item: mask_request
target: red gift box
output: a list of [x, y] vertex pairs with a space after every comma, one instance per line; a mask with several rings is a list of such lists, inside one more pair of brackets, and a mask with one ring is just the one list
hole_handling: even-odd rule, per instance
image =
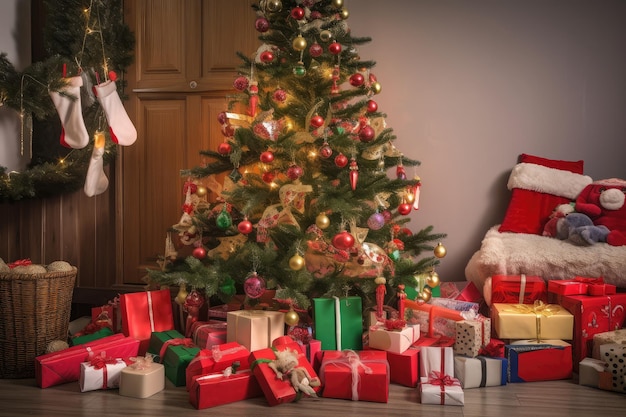
[[598, 278], [576, 277], [574, 279], [562, 280], [550, 280], [548, 283], [549, 300], [553, 300], [556, 295], [588, 295], [599, 296], [616, 294], [616, 286], [604, 283], [603, 277]]
[[80, 364], [88, 360], [89, 354], [100, 355], [105, 352], [105, 356], [126, 358], [130, 357], [137, 356], [139, 347], [139, 341], [133, 338], [127, 337], [119, 333], [117, 334], [59, 351], [41, 355], [35, 358], [35, 376], [37, 384], [40, 388], [45, 388], [70, 382], [74, 382], [80, 379], [81, 368]]
[[256, 378], [252, 373], [250, 369], [246, 369], [226, 376], [223, 372], [212, 373], [207, 375], [195, 375], [191, 381], [189, 401], [197, 409], [203, 409], [262, 396], [263, 392]]
[[488, 304], [501, 303], [533, 304], [537, 299], [547, 304], [547, 289], [546, 284], [543, 278], [538, 276], [527, 276], [523, 275], [495, 275], [491, 277], [491, 296]]
[[140, 341], [139, 354], [143, 356], [147, 351], [152, 333], [156, 332], [173, 330], [174, 328], [171, 294], [169, 290], [163, 289], [164, 290], [148, 291], [123, 294], [120, 297], [120, 310], [122, 318], [122, 330], [124, 335], [132, 337]]
[[211, 320], [207, 321], [198, 321], [192, 324], [191, 331], [191, 336], [195, 345], [203, 349], [211, 349], [214, 345], [218, 345], [226, 343], [227, 331], [225, 322], [216, 320]]
[[390, 376], [390, 382], [413, 388], [417, 386], [419, 379], [419, 349], [413, 345], [409, 349], [402, 353], [387, 352], [387, 359], [389, 364]]
[[[297, 367], [302, 367], [311, 376], [311, 380], [319, 380], [316, 373], [306, 357], [298, 343], [289, 343], [277, 346], [273, 348], [267, 348], [253, 351], [250, 356], [250, 366], [258, 382], [269, 405], [272, 406], [295, 401], [299, 397], [300, 393], [295, 390], [288, 378], [283, 378], [279, 379], [274, 371], [269, 367], [269, 363], [277, 358], [276, 351], [282, 351], [290, 349], [298, 353], [298, 363]], [[319, 387], [313, 388], [317, 392]]]
[[548, 340], [538, 343], [535, 341], [528, 340], [526, 341], [517, 341], [516, 344], [506, 346], [506, 353], [509, 367], [508, 376], [508, 382], [524, 382], [545, 381], [567, 379], [571, 378], [573, 369], [572, 358], [572, 350], [570, 344], [560, 340]]
[[96, 324], [100, 328], [105, 327], [109, 328], [115, 332], [119, 332], [120, 328], [118, 319], [119, 317], [118, 311], [116, 306], [108, 304], [98, 307], [94, 307], [91, 309], [92, 323]]
[[621, 329], [626, 320], [626, 293], [618, 293], [613, 295], [601, 296], [577, 295], [557, 295], [553, 294], [556, 302], [571, 313], [574, 317], [574, 329], [572, 347], [573, 350], [574, 370], [578, 371], [579, 362], [586, 357], [590, 357], [592, 349], [594, 335], [600, 333]]
[[232, 342], [219, 345], [215, 345], [212, 349], [202, 349], [189, 364], [186, 369], [186, 386], [189, 391], [194, 376], [203, 375], [215, 372], [222, 371], [227, 368], [232, 366], [235, 361], [239, 362], [238, 370], [249, 369], [249, 357], [250, 353], [248, 349], [236, 342]]
[[364, 350], [360, 351], [344, 350], [342, 351], [324, 351], [320, 369], [320, 376], [323, 386], [322, 396], [328, 398], [346, 399], [356, 401], [365, 401], [387, 403], [389, 394], [390, 372], [387, 352], [376, 350]]

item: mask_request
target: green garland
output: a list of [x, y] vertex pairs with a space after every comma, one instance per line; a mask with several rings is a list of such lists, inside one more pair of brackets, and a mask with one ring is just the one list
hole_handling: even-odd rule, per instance
[[[94, 85], [107, 79], [111, 70], [120, 77], [132, 62], [135, 39], [128, 26], [123, 23], [123, 11], [122, 0], [46, 0], [46, 25], [44, 29], [44, 45], [49, 58], [34, 64], [22, 72], [17, 72], [4, 53], [0, 53], [0, 105], [15, 109], [26, 122], [32, 121], [32, 159], [26, 171], [9, 173], [6, 167], [0, 167], [0, 202], [6, 202], [46, 197], [78, 190], [83, 185], [93, 149], [93, 140], [84, 149], [68, 149], [59, 144], [61, 125], [58, 115], [49, 95], [49, 91], [59, 91], [64, 87], [63, 68], [68, 76], [78, 75], [80, 70], [85, 71]], [[88, 104], [82, 108], [84, 123], [91, 138], [97, 130], [105, 131], [107, 139], [104, 160], [106, 165], [115, 159], [117, 147], [111, 140], [106, 127], [106, 118], [98, 102], [94, 100], [93, 104]], [[118, 79], [117, 86], [121, 97], [125, 83]]]

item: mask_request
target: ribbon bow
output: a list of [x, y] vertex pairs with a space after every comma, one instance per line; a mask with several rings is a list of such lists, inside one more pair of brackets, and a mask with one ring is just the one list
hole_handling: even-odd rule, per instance
[[275, 204], [267, 207], [264, 212], [261, 219], [257, 225], [257, 242], [269, 242], [268, 229], [272, 228], [281, 223], [291, 225], [299, 229], [299, 223], [295, 218], [291, 210], [293, 208], [300, 213], [304, 213], [305, 197], [306, 194], [312, 192], [312, 187], [309, 185], [288, 184], [281, 187], [279, 191], [280, 204]]
[[150, 354], [151, 353], [146, 353], [144, 357], [131, 357], [130, 359], [133, 363], [129, 365], [132, 369], [139, 370], [144, 370], [149, 368], [152, 366], [153, 362], [154, 355]]
[[549, 317], [559, 312], [561, 308], [559, 305], [547, 304], [544, 303], [540, 300], [536, 300], [533, 305], [525, 304], [517, 304], [513, 305], [513, 309], [517, 312], [523, 314], [532, 314], [536, 316], [536, 336], [537, 341], [541, 341], [541, 317]]
[[10, 269], [12, 269], [18, 266], [28, 266], [32, 264], [31, 260], [29, 259], [22, 259], [13, 262], [8, 265]]
[[168, 347], [171, 346], [176, 346], [193, 347], [195, 346], [192, 339], [190, 338], [175, 338], [166, 341], [161, 348], [159, 355], [162, 361], [165, 353]]
[[460, 386], [459, 380], [441, 372], [437, 371], [431, 371], [428, 381], [429, 384], [443, 387], [448, 386]]
[[489, 343], [480, 349], [478, 356], [499, 357], [504, 357], [505, 345], [503, 341], [495, 339], [491, 339]]
[[96, 356], [91, 353], [90, 356], [89, 361], [90, 365], [94, 367], [94, 369], [100, 369], [105, 368], [107, 364], [115, 364], [117, 363], [117, 359], [110, 357], [105, 356], [105, 352], [103, 351], [102, 350], [101, 355], [97, 356]]

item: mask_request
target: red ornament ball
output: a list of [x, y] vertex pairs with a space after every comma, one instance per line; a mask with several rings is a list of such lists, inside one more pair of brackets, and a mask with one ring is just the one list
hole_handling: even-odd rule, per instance
[[359, 73], [354, 73], [356, 74], [351, 75], [349, 79], [350, 84], [355, 87], [358, 87], [363, 85], [365, 81], [365, 79], [363, 75]]
[[344, 154], [340, 153], [340, 154], [336, 156], [334, 161], [336, 166], [340, 168], [341, 168], [345, 167], [348, 163], [348, 159]]
[[407, 215], [411, 212], [412, 208], [411, 204], [407, 203], [403, 203], [398, 206], [398, 213], [402, 215]]
[[226, 112], [223, 111], [218, 114], [217, 119], [221, 126], [222, 125], [226, 123], [227, 123], [228, 119]]
[[253, 273], [248, 276], [244, 282], [244, 291], [247, 296], [253, 299], [261, 297], [265, 291], [266, 288], [266, 284], [264, 279], [255, 273]]
[[262, 179], [264, 182], [269, 184], [270, 183], [274, 180], [275, 176], [274, 172], [270, 171], [268, 171], [264, 173], [263, 172]]
[[359, 137], [362, 142], [368, 142], [372, 141], [375, 137], [375, 133], [374, 129], [370, 126], [369, 125], [362, 128], [359, 133]]
[[217, 150], [219, 154], [224, 155], [229, 155], [232, 150], [232, 146], [227, 142], [223, 142], [218, 145], [218, 149]]
[[239, 223], [237, 227], [239, 232], [243, 234], [247, 234], [251, 233], [253, 229], [253, 225], [252, 224], [249, 220], [245, 219]]
[[382, 213], [384, 217], [386, 222], [391, 220], [392, 216], [391, 212], [388, 210], [384, 210]]
[[309, 49], [309, 53], [311, 56], [312, 57], [318, 57], [322, 55], [323, 53], [323, 47], [319, 44], [316, 42], [312, 44]]
[[108, 72], [108, 76], [111, 81], [116, 81], [118, 77], [116, 72], [112, 70]]
[[301, 20], [304, 18], [305, 14], [305, 12], [303, 8], [299, 7], [294, 7], [291, 11], [291, 17], [295, 19], [296, 20]]
[[334, 42], [330, 44], [328, 49], [331, 54], [336, 55], [340, 54], [342, 50], [341, 44], [337, 42]]
[[367, 111], [371, 113], [374, 112], [376, 112], [378, 109], [378, 104], [373, 100], [369, 100], [367, 103]]
[[266, 18], [262, 17], [260, 17], [256, 19], [255, 24], [255, 29], [259, 32], [263, 33], [268, 31], [270, 26], [269, 22]]
[[192, 256], [198, 259], [203, 259], [205, 258], [207, 254], [206, 250], [202, 247], [198, 247], [194, 249], [192, 253]]
[[332, 149], [328, 144], [324, 144], [320, 149], [319, 152], [320, 156], [325, 159], [329, 158], [332, 154], [333, 153]]
[[271, 51], [265, 50], [267, 51], [263, 51], [260, 55], [260, 58], [261, 62], [266, 63], [271, 63], [274, 59], [274, 55]]
[[249, 80], [247, 77], [243, 76], [239, 76], [234, 80], [233, 84], [234, 88], [238, 90], [239, 91], [245, 91], [249, 86]]
[[303, 175], [303, 170], [300, 166], [293, 164], [288, 168], [287, 172], [287, 176], [293, 181], [297, 180], [299, 178]]
[[334, 236], [332, 240], [332, 243], [337, 249], [344, 250], [350, 249], [354, 245], [355, 241], [354, 237], [347, 231], [343, 231]]
[[260, 157], [260, 161], [267, 164], [272, 163], [274, 160], [274, 156], [273, 152], [269, 151], [265, 151], [261, 153]]
[[286, 90], [278, 89], [273, 93], [273, 99], [278, 102], [282, 103], [286, 100], [287, 96], [287, 93], [284, 91]]
[[311, 119], [310, 121], [311, 125], [317, 128], [322, 126], [324, 123], [324, 118], [318, 115], [314, 115]]

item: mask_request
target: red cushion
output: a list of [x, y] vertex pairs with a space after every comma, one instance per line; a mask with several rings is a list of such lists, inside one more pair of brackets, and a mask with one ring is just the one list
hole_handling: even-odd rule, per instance
[[[533, 173], [529, 180], [535, 184], [528, 184], [522, 188], [518, 186], [511, 186], [513, 182], [510, 178], [509, 183], [512, 194], [504, 219], [499, 229], [500, 232], [512, 232], [516, 233], [541, 234], [544, 226], [555, 207], [573, 201], [575, 197], [569, 187], [572, 183], [585, 182], [587, 177], [582, 177], [584, 161], [574, 161], [554, 160], [526, 154], [522, 154], [516, 168], [526, 168]], [[534, 170], [534, 166], [544, 167], [549, 169], [538, 168]], [[565, 189], [561, 192], [559, 188], [562, 184]], [[565, 171], [562, 176], [558, 171]], [[529, 181], [525, 176], [524, 181]], [[514, 169], [512, 176], [516, 174]], [[571, 182], [568, 180], [573, 177]]]

